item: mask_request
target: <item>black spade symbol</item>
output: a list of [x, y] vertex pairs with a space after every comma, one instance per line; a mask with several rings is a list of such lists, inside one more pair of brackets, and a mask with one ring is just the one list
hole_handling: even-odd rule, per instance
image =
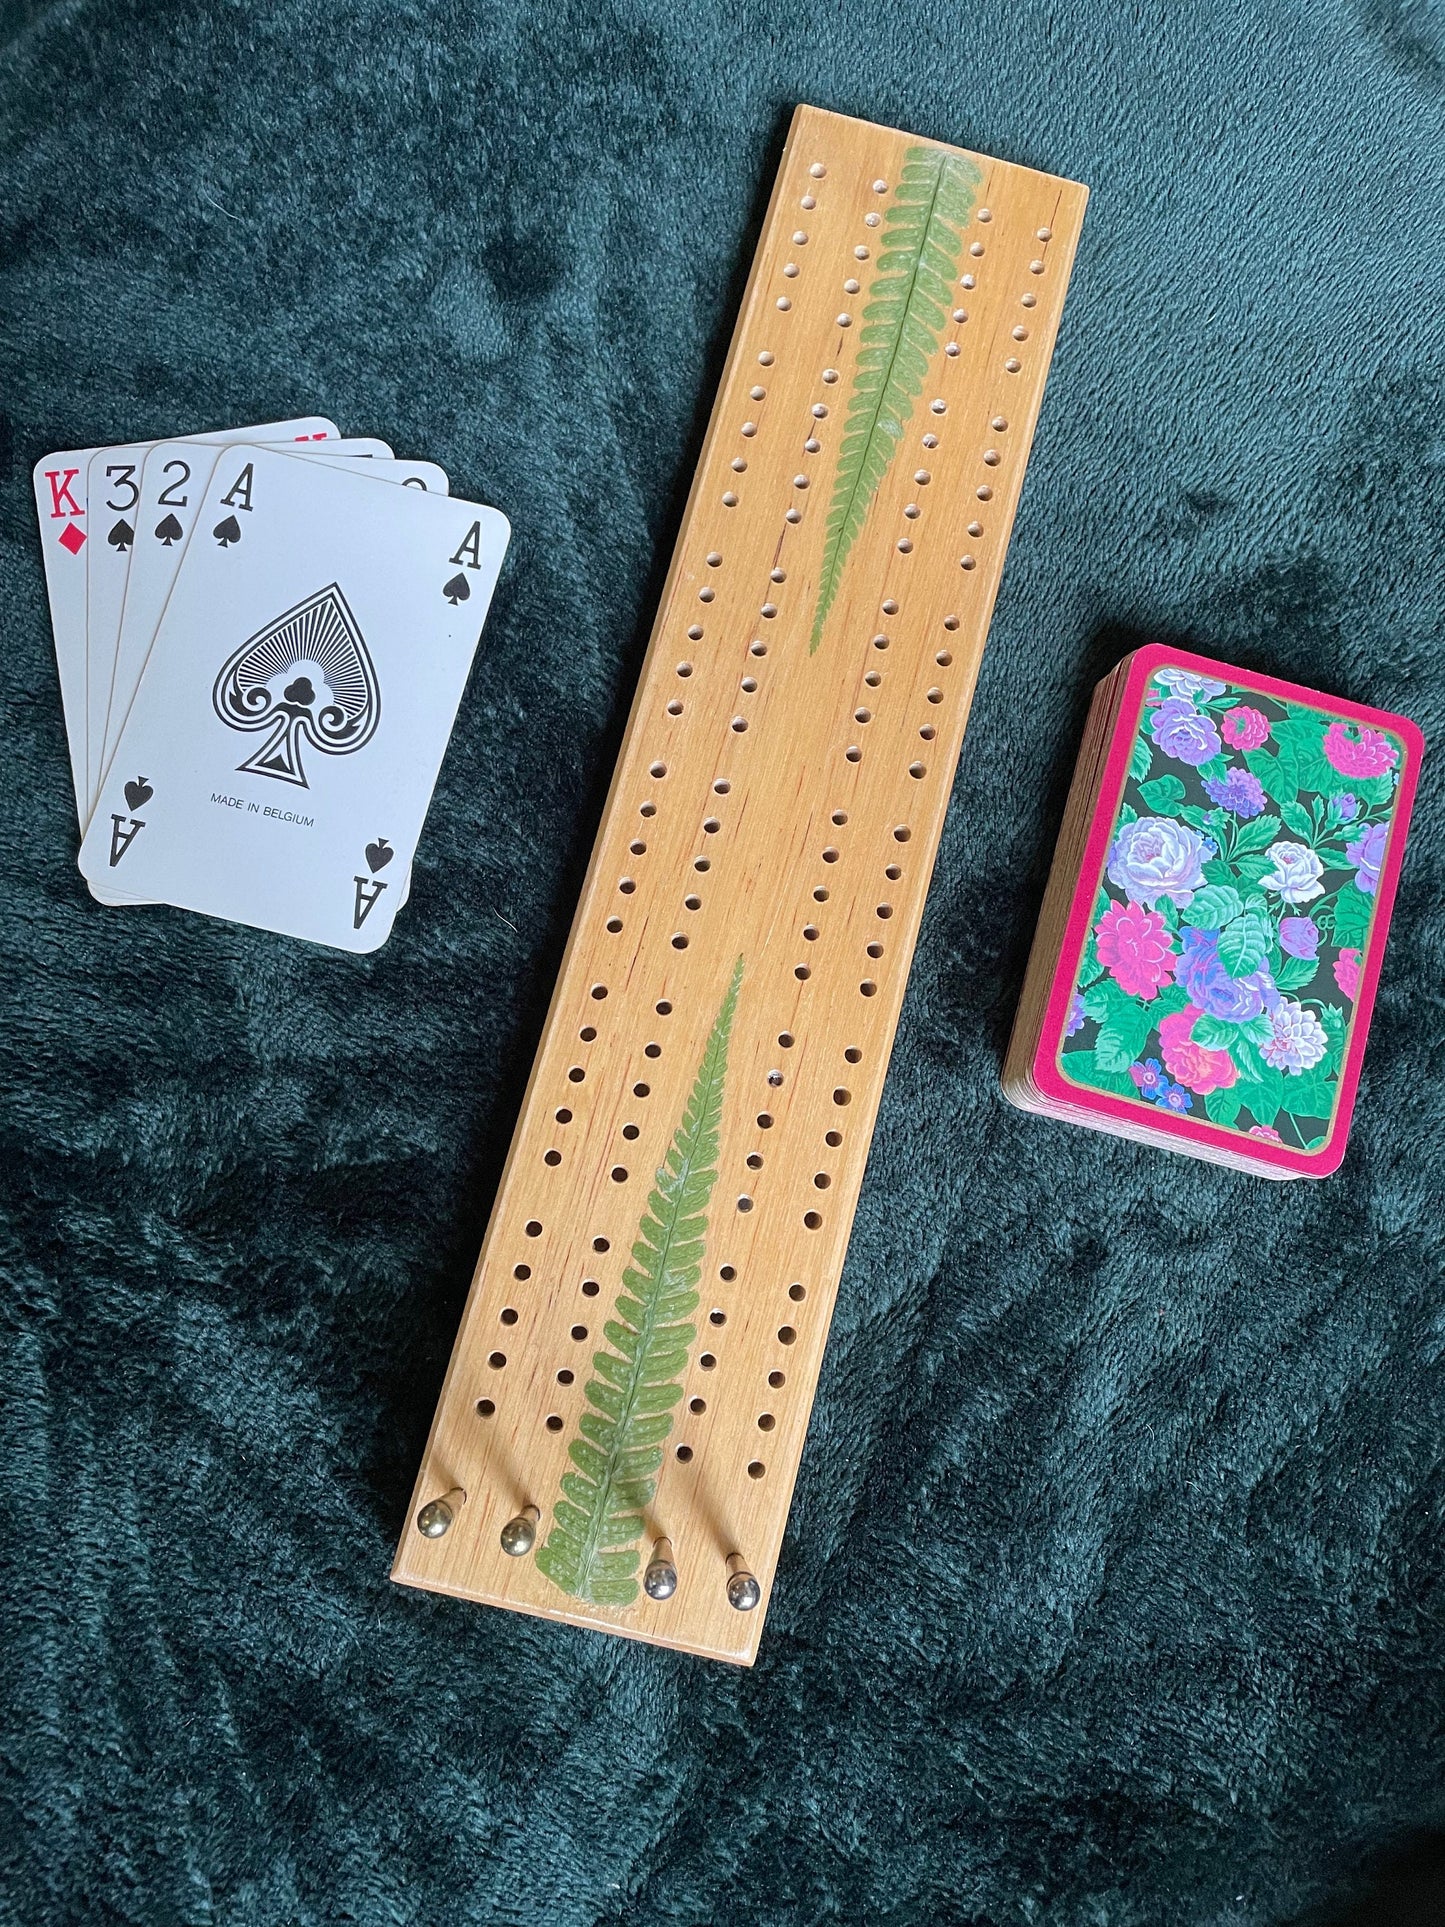
[[389, 864], [395, 854], [386, 837], [378, 837], [375, 841], [368, 844], [365, 850], [365, 858], [373, 875]]
[[237, 768], [309, 788], [301, 754], [306, 745], [326, 756], [351, 754], [371, 740], [379, 721], [381, 699], [376, 674], [360, 630], [339, 586], [333, 583], [302, 600], [253, 634], [224, 664], [212, 689], [213, 709], [222, 722], [237, 730], [265, 732], [265, 742]]
[[127, 551], [134, 541], [134, 529], [123, 517], [114, 524], [107, 537], [108, 544], [121, 553]]
[[171, 546], [183, 533], [182, 527], [174, 514], [168, 514], [155, 528], [154, 534], [167, 547]]
[[213, 536], [224, 549], [241, 539], [241, 529], [235, 515], [228, 515], [213, 529]]
[[453, 607], [470, 598], [470, 586], [464, 574], [459, 573], [443, 586], [442, 593]]
[[128, 781], [124, 786], [124, 794], [128, 808], [133, 811], [141, 807], [153, 797], [154, 791], [145, 777], [141, 776], [134, 781]]

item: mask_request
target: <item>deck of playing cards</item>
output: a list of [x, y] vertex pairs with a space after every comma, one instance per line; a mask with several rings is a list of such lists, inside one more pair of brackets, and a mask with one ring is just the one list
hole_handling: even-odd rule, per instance
[[356, 952], [379, 948], [409, 892], [411, 863], [510, 533], [505, 518], [492, 508], [450, 499], [446, 474], [432, 463], [395, 460], [386, 442], [341, 438], [333, 422], [307, 418], [156, 443], [60, 452], [37, 464], [34, 481], [81, 839], [79, 866], [97, 900], [112, 907], [162, 902]]
[[1423, 745], [1419, 730], [1408, 720], [1159, 645], [1131, 654], [1096, 688], [1003, 1074], [1004, 1093], [1020, 1107], [1278, 1179], [1323, 1176], [1339, 1167], [1344, 1151]]

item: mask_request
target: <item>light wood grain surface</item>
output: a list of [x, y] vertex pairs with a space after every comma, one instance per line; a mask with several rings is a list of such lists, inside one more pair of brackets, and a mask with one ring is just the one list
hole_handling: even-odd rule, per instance
[[[756, 1654], [898, 1014], [1087, 196], [1082, 186], [976, 155], [947, 176], [973, 185], [955, 259], [943, 259], [952, 299], [878, 481], [856, 490], [861, 523], [835, 573], [837, 589], [813, 644], [846, 433], [867, 429], [868, 307], [880, 297], [899, 186], [960, 151], [803, 106], [794, 117], [584, 890], [393, 1569], [398, 1581], [748, 1664]], [[686, 1106], [720, 1003], [739, 959], [742, 978], [728, 1048], [717, 1177], [710, 1199], [696, 1328], [641, 1540], [641, 1566], [656, 1535], [670, 1538], [680, 1581], [671, 1599], [604, 1607], [562, 1592], [530, 1557], [506, 1557], [498, 1533], [527, 1503], [541, 1509], [539, 1547], [550, 1533], [593, 1366], [654, 1181]], [[762, 1605], [748, 1613], [727, 1604], [726, 1561], [736, 1552], [761, 1584]], [[446, 1535], [429, 1540], [414, 1525], [418, 1508], [451, 1489], [466, 1494]]]

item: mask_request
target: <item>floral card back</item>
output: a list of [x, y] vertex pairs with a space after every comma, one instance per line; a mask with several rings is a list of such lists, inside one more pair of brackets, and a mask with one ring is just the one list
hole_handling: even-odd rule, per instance
[[1342, 1158], [1423, 744], [1409, 720], [1155, 644], [1132, 657], [1034, 1067], [1034, 1079], [1050, 1096], [1103, 1113], [1126, 1128], [1141, 1125], [1280, 1167], [1279, 1175], [1326, 1175]]

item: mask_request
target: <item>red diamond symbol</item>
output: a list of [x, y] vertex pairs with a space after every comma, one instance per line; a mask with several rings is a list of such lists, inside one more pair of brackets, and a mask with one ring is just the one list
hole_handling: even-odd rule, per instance
[[70, 521], [59, 537], [60, 544], [73, 555], [78, 554], [86, 539], [85, 533], [75, 521]]

